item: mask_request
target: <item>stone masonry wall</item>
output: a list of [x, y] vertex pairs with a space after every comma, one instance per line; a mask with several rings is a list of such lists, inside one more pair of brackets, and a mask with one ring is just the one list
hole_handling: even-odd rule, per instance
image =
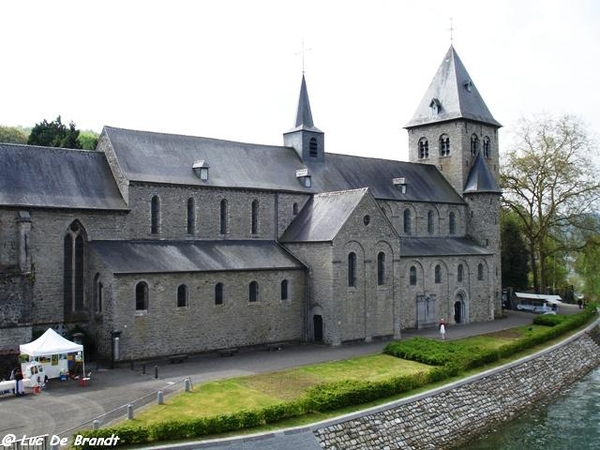
[[[304, 293], [304, 272], [300, 270], [264, 270], [260, 271], [125, 275], [119, 275], [112, 280], [108, 280], [103, 301], [108, 321], [104, 323], [97, 322], [97, 338], [105, 343], [101, 349], [108, 357], [110, 332], [114, 330], [121, 330], [121, 360], [140, 359], [162, 355], [185, 353], [196, 353], [225, 348], [259, 345], [285, 341], [298, 341], [302, 340]], [[147, 310], [139, 311], [135, 310], [135, 285], [141, 281], [147, 282], [149, 290]], [[177, 287], [184, 283], [188, 288], [188, 301], [185, 307], [177, 307]], [[258, 299], [255, 303], [247, 300], [250, 281], [255, 281], [259, 283]], [[215, 286], [218, 282], [223, 284], [223, 304], [215, 304]], [[281, 284], [282, 280], [288, 280], [288, 300], [281, 300]]]
[[466, 379], [459, 383], [377, 408], [368, 413], [361, 413], [340, 418], [323, 426], [316, 425], [312, 429], [322, 448], [351, 450], [384, 449], [446, 449], [453, 448], [478, 436], [492, 425], [509, 420], [534, 402], [560, 393], [563, 388], [572, 383], [600, 364], [600, 347], [586, 331], [566, 342], [553, 347], [541, 353]]
[[[462, 193], [467, 176], [474, 160], [474, 155], [471, 154], [471, 135], [478, 135], [480, 151], [484, 137], [490, 139], [490, 156], [485, 160], [491, 172], [497, 177], [499, 176], [499, 149], [497, 129], [493, 126], [466, 120], [457, 120], [434, 123], [409, 129], [409, 161], [436, 165], [458, 193]], [[446, 134], [450, 140], [450, 155], [441, 157], [439, 139], [442, 134]], [[421, 138], [426, 138], [429, 143], [429, 156], [425, 158], [419, 158], [418, 143]]]
[[[32, 305], [31, 297], [32, 285], [31, 277], [27, 275], [4, 273], [0, 273], [0, 350], [6, 352], [18, 352], [19, 344], [27, 342], [31, 339], [31, 327]], [[0, 377], [4, 375], [0, 373]]]

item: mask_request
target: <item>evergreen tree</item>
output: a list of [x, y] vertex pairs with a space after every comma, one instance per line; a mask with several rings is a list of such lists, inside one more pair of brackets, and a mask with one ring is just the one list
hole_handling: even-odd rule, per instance
[[502, 287], [511, 287], [517, 290], [525, 290], [529, 287], [528, 277], [529, 271], [527, 246], [523, 238], [523, 232], [518, 219], [510, 210], [504, 209], [501, 215], [501, 247]]
[[33, 145], [79, 149], [82, 148], [79, 138], [79, 130], [77, 130], [75, 124], [71, 121], [68, 127], [62, 123], [60, 115], [53, 122], [47, 122], [45, 118], [42, 122], [35, 125], [32, 130], [27, 143]]

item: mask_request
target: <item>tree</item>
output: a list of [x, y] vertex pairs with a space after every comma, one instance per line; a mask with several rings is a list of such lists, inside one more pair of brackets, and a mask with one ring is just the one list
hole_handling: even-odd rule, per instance
[[27, 143], [31, 145], [38, 145], [42, 146], [81, 149], [82, 147], [79, 141], [79, 130], [77, 130], [75, 124], [71, 121], [68, 127], [62, 124], [60, 114], [55, 121], [47, 122], [45, 118], [42, 122], [35, 125], [32, 130]]
[[576, 261], [576, 268], [583, 280], [584, 284], [583, 290], [586, 298], [593, 300], [600, 298], [600, 235], [590, 236]]
[[572, 240], [574, 230], [585, 227], [587, 217], [597, 203], [600, 193], [600, 185], [597, 180], [597, 171], [591, 158], [595, 151], [596, 144], [589, 137], [584, 125], [574, 117], [566, 115], [559, 118], [548, 116], [538, 116], [531, 119], [521, 119], [517, 129], [515, 142], [505, 156], [502, 166], [501, 183], [504, 192], [503, 201], [518, 217], [522, 225], [527, 246], [534, 287], [537, 291], [548, 286], [549, 261], [560, 252], [564, 254], [579, 245]]
[[28, 140], [27, 134], [25, 130], [19, 127], [14, 127], [0, 126], [0, 142], [9, 143], [26, 144]]
[[529, 271], [527, 247], [523, 238], [522, 225], [515, 213], [508, 209], [501, 210], [501, 251], [502, 287], [511, 287], [517, 290], [525, 290], [529, 287], [528, 276]]
[[93, 131], [89, 130], [82, 130], [79, 135], [79, 140], [81, 144], [81, 148], [87, 150], [95, 150], [99, 139], [99, 134]]

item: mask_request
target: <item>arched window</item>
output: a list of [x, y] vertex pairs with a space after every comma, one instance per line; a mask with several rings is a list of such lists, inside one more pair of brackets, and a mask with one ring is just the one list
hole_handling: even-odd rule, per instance
[[434, 226], [434, 213], [431, 209], [430, 211], [428, 211], [427, 219], [428, 229], [428, 234], [433, 235], [435, 227]]
[[318, 148], [317, 139], [313, 137], [313, 138], [310, 139], [309, 144], [309, 153], [310, 157], [312, 157], [316, 158], [318, 155]]
[[463, 282], [464, 276], [464, 269], [462, 264], [459, 264], [457, 270], [457, 282]]
[[249, 285], [249, 302], [257, 302], [259, 298], [259, 286], [257, 282], [256, 281], [252, 281]]
[[193, 198], [189, 198], [187, 202], [187, 234], [191, 235], [195, 234], [196, 221], [195, 210], [195, 201]]
[[294, 202], [296, 203], [293, 203], [292, 209], [293, 215], [297, 215], [298, 213], [298, 203]]
[[177, 307], [181, 308], [183, 307], [187, 307], [188, 305], [188, 289], [186, 285], [182, 284], [178, 286], [177, 293]]
[[485, 136], [483, 139], [482, 148], [483, 146], [483, 153], [485, 158], [489, 158], [490, 156], [490, 140], [488, 136]]
[[146, 282], [137, 282], [135, 290], [135, 305], [136, 311], [143, 311], [148, 309], [148, 286]]
[[475, 134], [474, 133], [471, 137], [471, 155], [473, 156], [477, 155], [479, 148], [479, 140], [477, 135]]
[[228, 217], [227, 204], [227, 200], [223, 199], [220, 203], [220, 234], [225, 235], [223, 234], [227, 234]]
[[384, 252], [379, 252], [377, 258], [377, 276], [378, 284], [379, 286], [387, 284], [386, 283], [386, 277], [385, 268], [386, 256]]
[[251, 234], [255, 235], [258, 234], [258, 230], [259, 210], [259, 204], [258, 200], [253, 200], [251, 208], [252, 208], [251, 215]]
[[357, 258], [355, 253], [351, 252], [348, 256], [348, 286], [351, 287], [356, 287], [356, 270]]
[[449, 214], [449, 234], [452, 235], [456, 234], [456, 217], [455, 212], [451, 211]]
[[483, 281], [484, 279], [484, 267], [482, 263], [478, 264], [478, 279], [479, 281]]
[[64, 296], [64, 307], [65, 313], [68, 311], [73, 311], [73, 263], [73, 239], [71, 234], [67, 234], [64, 239], [64, 261], [63, 274]]
[[66, 233], [63, 244], [63, 292], [64, 308], [65, 314], [75, 311], [84, 310], [84, 304], [84, 229], [76, 219], [69, 227]]
[[411, 233], [412, 226], [411, 221], [411, 212], [408, 208], [404, 210], [403, 215], [403, 226], [404, 232], [406, 235], [410, 235]]
[[409, 270], [409, 281], [411, 286], [415, 286], [417, 283], [417, 270], [415, 266], [411, 266]]
[[425, 137], [422, 137], [418, 142], [418, 155], [419, 159], [424, 159], [429, 158], [429, 154], [428, 141]]
[[289, 297], [288, 286], [289, 285], [288, 280], [283, 280], [281, 283], [281, 300], [283, 301], [288, 300]]
[[440, 284], [441, 282], [441, 267], [440, 265], [436, 265], [434, 271], [434, 281], [436, 284]]
[[450, 155], [450, 139], [448, 135], [446, 134], [442, 134], [439, 139], [439, 148], [440, 156], [444, 157]]
[[151, 234], [158, 234], [160, 231], [160, 200], [158, 196], [153, 196], [151, 200]]
[[215, 305], [222, 305], [223, 303], [224, 286], [223, 283], [217, 283], [215, 286], [215, 295], [214, 299]]

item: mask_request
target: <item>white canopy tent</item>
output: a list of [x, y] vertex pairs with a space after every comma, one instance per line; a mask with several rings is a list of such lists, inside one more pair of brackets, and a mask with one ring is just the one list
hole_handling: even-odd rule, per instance
[[[29, 343], [20, 345], [20, 351], [21, 355], [29, 355], [29, 361], [38, 360], [42, 357], [51, 357], [57, 354], [57, 365], [47, 367], [44, 363], [44, 369], [50, 378], [58, 377], [60, 364], [58, 364], [61, 355], [67, 355], [71, 353], [80, 353], [83, 367], [83, 371], [82, 376], [85, 377], [85, 362], [83, 352], [83, 345], [72, 342], [56, 333], [53, 329], [50, 328], [37, 339]], [[62, 360], [66, 361], [66, 357]]]

